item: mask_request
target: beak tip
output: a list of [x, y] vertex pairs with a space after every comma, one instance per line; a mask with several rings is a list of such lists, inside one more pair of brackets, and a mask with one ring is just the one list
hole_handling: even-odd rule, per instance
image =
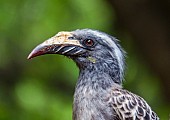
[[29, 60], [33, 58], [34, 57], [35, 57], [32, 51], [28, 56], [27, 59]]
[[38, 46], [34, 48], [30, 54], [28, 55], [27, 59], [29, 60], [33, 58], [47, 53], [45, 52], [47, 51], [43, 50], [43, 46], [39, 45]]
[[32, 59], [31, 55], [30, 54], [27, 58], [28, 60]]
[[[37, 46], [36, 48], [32, 50], [32, 52], [28, 55], [27, 59], [29, 60], [37, 56], [41, 55], [40, 52], [39, 48]], [[37, 48], [38, 48], [38, 49], [37, 50]]]

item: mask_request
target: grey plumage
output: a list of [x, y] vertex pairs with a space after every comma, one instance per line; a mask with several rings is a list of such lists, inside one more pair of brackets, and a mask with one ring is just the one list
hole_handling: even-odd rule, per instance
[[105, 33], [95, 30], [87, 29], [83, 29], [70, 32], [61, 32], [56, 35], [38, 46], [37, 46], [29, 56], [30, 58], [44, 54], [61, 54], [67, 56], [75, 61], [80, 70], [78, 81], [76, 87], [74, 96], [73, 111], [73, 120], [160, 120], [143, 98], [140, 97], [126, 90], [122, 89], [122, 84], [124, 73], [125, 60], [124, 59], [125, 53], [118, 43], [117, 39]]

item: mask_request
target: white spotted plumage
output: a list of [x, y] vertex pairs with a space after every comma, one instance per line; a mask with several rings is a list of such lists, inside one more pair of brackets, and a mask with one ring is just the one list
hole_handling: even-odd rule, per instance
[[159, 120], [159, 119], [156, 115], [151, 109], [149, 105], [148, 105], [144, 99], [139, 96], [136, 95], [128, 91], [121, 89], [117, 88], [113, 88], [115, 89], [112, 89], [112, 93], [110, 99], [110, 103], [111, 101], [112, 106], [115, 110], [121, 120], [127, 120], [125, 119], [132, 120]]

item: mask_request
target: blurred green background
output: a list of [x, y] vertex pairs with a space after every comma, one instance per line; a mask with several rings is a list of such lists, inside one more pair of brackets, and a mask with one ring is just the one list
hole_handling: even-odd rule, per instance
[[67, 31], [84, 28], [98, 29], [105, 32], [113, 35], [117, 37], [121, 40], [121, 44], [127, 52], [127, 73], [125, 78], [124, 87], [129, 90], [143, 97], [150, 105], [155, 112], [159, 115], [162, 120], [167, 120], [170, 113], [170, 102], [167, 102], [166, 95], [164, 93], [164, 88], [161, 84], [162, 80], [161, 79], [147, 62], [147, 56], [143, 57], [137, 47], [134, 38], [127, 29], [123, 30], [119, 21], [120, 17], [116, 16], [120, 13], [109, 1], [101, 0], [35, 0], [1, 0], [0, 3], [0, 120], [72, 120], [72, 102], [74, 91], [74, 89], [78, 75], [78, 69], [71, 59], [57, 55], [48, 55], [35, 58], [31, 60], [27, 60], [27, 56], [35, 46], [57, 33], [57, 32], [66, 30]]

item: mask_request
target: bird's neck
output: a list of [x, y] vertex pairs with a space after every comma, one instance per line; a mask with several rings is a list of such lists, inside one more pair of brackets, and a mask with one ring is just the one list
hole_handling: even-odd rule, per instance
[[103, 61], [101, 65], [101, 63], [90, 63], [92, 64], [83, 69], [80, 69], [79, 79], [78, 80], [76, 89], [77, 88], [82, 87], [82, 86], [96, 90], [98, 89], [102, 89], [104, 90], [111, 87], [115, 85], [120, 85], [121, 87], [121, 79], [119, 69], [114, 62], [111, 62], [108, 64]]
[[[94, 117], [98, 119], [101, 119], [102, 116], [94, 116], [95, 114], [97, 115], [101, 115], [100, 113], [101, 111], [99, 110], [105, 111], [107, 108], [109, 112], [111, 110], [105, 106], [107, 105], [103, 104], [103, 100], [106, 100], [114, 87], [121, 87], [121, 85], [115, 82], [116, 77], [114, 77], [116, 73], [117, 72], [112, 72], [113, 75], [109, 75], [112, 74], [109, 71], [109, 70], [111, 66], [103, 65], [103, 67], [101, 63], [99, 68], [97, 63], [92, 65], [92, 64], [85, 68], [80, 70], [79, 78], [77, 83], [75, 92], [74, 96], [73, 111], [73, 119], [76, 120], [89, 120], [93, 118], [91, 117]], [[111, 118], [112, 114], [105, 114], [105, 116], [110, 116], [107, 118]], [[98, 109], [97, 108], [98, 105], [101, 105]], [[113, 66], [115, 65], [112, 65], [113, 69], [114, 68]]]

